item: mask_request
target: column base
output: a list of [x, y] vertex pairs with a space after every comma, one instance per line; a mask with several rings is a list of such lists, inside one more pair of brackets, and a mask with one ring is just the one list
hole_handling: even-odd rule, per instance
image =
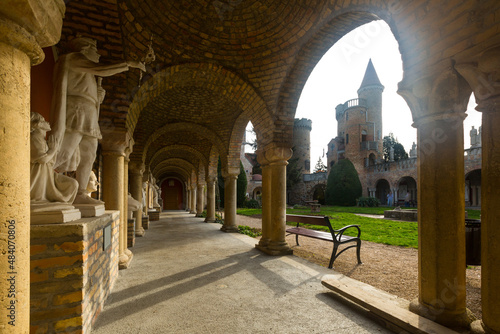
[[262, 247], [264, 248], [267, 248], [269, 244], [270, 240], [269, 238], [262, 238], [258, 241], [260, 242], [254, 246], [257, 248]]
[[446, 310], [438, 309], [420, 303], [418, 299], [414, 299], [410, 304], [409, 310], [412, 312], [438, 323], [447, 327], [454, 328], [460, 328], [469, 329], [472, 322], [476, 319], [470, 310], [466, 308], [464, 313], [455, 313], [447, 312]]
[[209, 223], [214, 223], [215, 222], [215, 218], [206, 218], [204, 221], [204, 222]]
[[188, 212], [191, 214], [196, 214], [196, 212], [192, 210]]
[[135, 236], [138, 237], [143, 237], [145, 235], [145, 231], [143, 227], [142, 226], [140, 227], [135, 230]]
[[124, 253], [125, 254], [120, 255], [119, 260], [119, 269], [121, 270], [126, 269], [129, 267], [133, 257], [133, 255], [134, 254], [130, 253], [130, 256]]
[[194, 216], [197, 217], [202, 218], [203, 216], [203, 214], [202, 213], [198, 213]]
[[285, 245], [279, 244], [282, 246], [279, 246], [271, 242], [265, 246], [258, 243], [255, 247], [261, 251], [269, 255], [274, 256], [293, 255], [293, 251], [285, 242]]
[[236, 226], [229, 226], [223, 225], [220, 230], [227, 233], [238, 233], [239, 231], [238, 227]]
[[483, 320], [477, 320], [471, 323], [471, 333], [474, 334], [484, 334], [488, 333], [482, 321]]

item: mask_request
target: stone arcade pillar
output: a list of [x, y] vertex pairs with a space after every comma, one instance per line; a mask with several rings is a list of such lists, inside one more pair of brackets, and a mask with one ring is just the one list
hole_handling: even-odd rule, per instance
[[[145, 165], [141, 162], [132, 161], [129, 166], [130, 180], [130, 192], [133, 198], [142, 203], [142, 186], [143, 174], [145, 169]], [[136, 219], [135, 232], [136, 237], [140, 237], [144, 236], [145, 232], [142, 223], [142, 219], [143, 213], [142, 209], [134, 212], [134, 218]]]
[[191, 188], [190, 205], [190, 213], [192, 214], [196, 214], [196, 208], [197, 190], [196, 183], [192, 183], [194, 184], [191, 184]]
[[[260, 160], [266, 164], [263, 167], [263, 231], [265, 226], [268, 240], [265, 240], [257, 245], [259, 249], [270, 255], [283, 255], [293, 253], [285, 239], [286, 221], [286, 171], [287, 161], [292, 155], [292, 149], [285, 147], [272, 147], [259, 154]], [[265, 192], [269, 195], [264, 195]]]
[[269, 165], [269, 161], [265, 157], [264, 151], [260, 149], [257, 153], [257, 157], [258, 161], [261, 165], [262, 171], [262, 190], [261, 194], [262, 208], [262, 234], [261, 238], [256, 246], [259, 250], [266, 251], [269, 244], [271, 232], [271, 169]]
[[466, 308], [465, 276], [466, 272], [465, 259], [464, 148], [463, 121], [470, 91], [466, 82], [455, 73], [450, 67], [441, 72], [428, 69], [438, 75], [412, 81], [412, 90], [402, 89], [402, 82], [399, 93], [405, 97], [412, 110], [414, 122], [413, 126], [417, 128], [418, 152], [417, 164], [418, 182], [418, 213], [419, 243], [418, 252], [419, 298], [411, 303], [410, 310], [444, 325], [452, 327], [468, 327], [471, 321]]
[[[13, 333], [28, 333], [30, 328], [30, 250], [30, 73], [31, 66], [41, 63], [44, 59], [44, 54], [41, 48], [53, 45], [59, 41], [65, 7], [63, 1], [38, 1], [35, 10], [30, 1], [20, 0], [14, 5], [3, 5], [0, 11], [0, 88], [0, 143], [0, 173], [2, 180], [0, 187], [1, 200], [0, 213], [0, 332]], [[15, 296], [9, 296], [8, 291], [13, 286], [15, 290]], [[15, 18], [17, 22], [11, 21], [5, 17]]]
[[216, 218], [215, 219], [216, 201], [216, 200], [215, 177], [208, 177], [207, 180], [207, 216], [204, 222], [211, 223], [215, 222]]
[[500, 134], [499, 130], [500, 124], [500, 46], [486, 51], [477, 56], [474, 63], [456, 65], [457, 71], [466, 78], [472, 88], [478, 105], [476, 109], [482, 113], [482, 131], [481, 135], [482, 149], [481, 190], [480, 196], [481, 210], [481, 285], [482, 321], [476, 321], [471, 326], [474, 333], [500, 333], [500, 207]]
[[103, 160], [103, 175], [102, 179], [103, 195], [103, 199], [107, 210], [118, 210], [120, 213], [119, 252], [119, 269], [127, 269], [133, 256], [132, 252], [127, 249], [127, 213], [125, 212], [124, 179], [124, 170], [125, 150], [129, 145], [129, 140], [128, 135], [125, 130], [116, 130], [110, 133], [103, 132], [102, 148]]
[[202, 183], [198, 183], [197, 186], [197, 190], [196, 209], [196, 217], [202, 217], [203, 210], [204, 206], [204, 184]]
[[229, 168], [229, 171], [225, 170], [223, 171], [222, 175], [224, 178], [224, 223], [220, 230], [226, 232], [238, 232], [238, 228], [236, 222], [237, 196], [237, 179], [240, 171], [239, 168]]
[[185, 211], [190, 212], [191, 208], [191, 192], [189, 182], [186, 186], [186, 195], [185, 199], [186, 201]]

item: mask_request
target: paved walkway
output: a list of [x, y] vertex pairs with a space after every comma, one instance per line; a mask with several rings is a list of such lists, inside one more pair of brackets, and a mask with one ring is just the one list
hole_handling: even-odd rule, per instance
[[380, 326], [332, 298], [331, 292], [320, 284], [321, 277], [333, 272], [294, 256], [270, 257], [254, 248], [256, 240], [244, 235], [220, 232], [220, 224], [207, 224], [201, 219], [182, 211], [164, 212], [160, 221], [152, 222], [144, 238], [136, 238], [136, 246], [132, 248], [134, 255], [131, 268], [121, 271], [114, 288], [94, 326], [94, 334], [155, 333], [355, 333], [390, 333]]

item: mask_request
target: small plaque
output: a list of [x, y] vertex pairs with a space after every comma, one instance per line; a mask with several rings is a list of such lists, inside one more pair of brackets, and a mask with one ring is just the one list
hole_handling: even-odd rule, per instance
[[103, 250], [106, 250], [111, 244], [111, 225], [107, 225], [103, 230]]

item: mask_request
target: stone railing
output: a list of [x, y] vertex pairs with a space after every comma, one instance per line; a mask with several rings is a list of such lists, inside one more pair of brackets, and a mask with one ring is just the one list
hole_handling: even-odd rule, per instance
[[363, 141], [360, 146], [360, 150], [377, 150], [378, 148], [378, 142], [376, 141]]
[[319, 173], [307, 174], [303, 174], [303, 181], [306, 182], [317, 181], [326, 180], [328, 176], [328, 173], [326, 172], [317, 172]]
[[389, 162], [385, 162], [373, 165], [367, 167], [368, 171], [368, 172], [375, 173], [379, 173], [390, 172], [395, 170], [412, 169], [416, 168], [417, 164], [417, 159], [416, 157], [414, 158], [410, 158], [402, 160]]
[[364, 107], [368, 106], [365, 99], [357, 98], [346, 101], [343, 105], [343, 111], [347, 110], [347, 109], [360, 106]]

